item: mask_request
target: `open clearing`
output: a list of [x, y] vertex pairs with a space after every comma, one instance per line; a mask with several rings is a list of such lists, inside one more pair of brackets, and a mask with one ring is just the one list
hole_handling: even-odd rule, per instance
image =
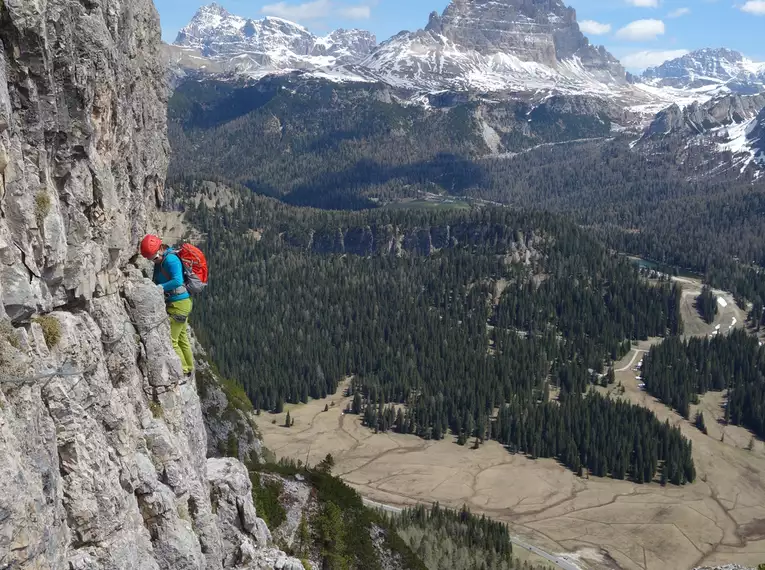
[[743, 326], [747, 315], [736, 304], [731, 294], [717, 289], [713, 289], [713, 294], [723, 300], [723, 305], [718, 303], [718, 313], [713, 323], [709, 325], [701, 319], [695, 307], [695, 302], [702, 289], [702, 284], [700, 280], [686, 277], [673, 277], [672, 280], [682, 285], [681, 314], [684, 325], [684, 336], [700, 336], [712, 334], [718, 324], [720, 328], [720, 334], [727, 332], [732, 324], [736, 329]]
[[[579, 477], [553, 460], [531, 460], [521, 455], [512, 455], [496, 442], [487, 442], [477, 450], [459, 446], [451, 436], [438, 442], [390, 433], [377, 435], [361, 425], [361, 417], [341, 413], [351, 400], [343, 395], [347, 382], [331, 397], [288, 408], [295, 423], [291, 429], [283, 427], [285, 415], [262, 415], [259, 423], [266, 445], [281, 457], [292, 457], [315, 465], [329, 452], [337, 462], [334, 471], [367, 498], [392, 506], [437, 502], [459, 509], [464, 503], [472, 510], [509, 523], [512, 533], [550, 553], [564, 553], [583, 568], [611, 568], [655, 570], [680, 570], [719, 563], [737, 563], [754, 566], [765, 561], [765, 450], [762, 441], [756, 441], [753, 451], [746, 450], [752, 435], [745, 429], [716, 422], [722, 417], [723, 394], [709, 393], [700, 401], [710, 435], [702, 434], [686, 420], [638, 388], [634, 366], [653, 341], [640, 342], [616, 367], [616, 387], [621, 383], [624, 392], [611, 388], [613, 397], [624, 398], [653, 410], [659, 418], [679, 426], [692, 443], [698, 477], [695, 484], [679, 487]], [[744, 316], [731, 299], [714, 324], [706, 325], [694, 314], [683, 314], [688, 334], [709, 334], [720, 321], [726, 329], [734, 315], [740, 327]], [[697, 283], [685, 284], [692, 292]]]

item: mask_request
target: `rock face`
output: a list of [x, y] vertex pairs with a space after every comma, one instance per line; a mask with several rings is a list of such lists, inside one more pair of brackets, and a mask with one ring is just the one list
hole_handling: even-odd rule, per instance
[[442, 35], [456, 44], [484, 55], [503, 53], [513, 54], [523, 61], [533, 61], [553, 68], [557, 67], [558, 62], [576, 57], [581, 59], [585, 69], [603, 70], [616, 76], [624, 77], [625, 73], [619, 62], [603, 49], [594, 48], [580, 31], [576, 21], [575, 10], [564, 5], [561, 0], [454, 0], [447, 7], [442, 16], [432, 13], [426, 30]]
[[754, 153], [754, 159], [760, 166], [765, 168], [765, 108], [760, 110], [760, 111], [750, 131], [747, 136], [750, 142], [750, 145]]
[[657, 114], [638, 144], [650, 148], [668, 137], [680, 142], [675, 146], [679, 149], [677, 160], [683, 162], [687, 154], [703, 152], [709, 156], [708, 164], [717, 165], [722, 163], [742, 176], [761, 177], [761, 168], [765, 166], [765, 94], [746, 96], [735, 94], [715, 98], [703, 104], [695, 102], [682, 109], [677, 105], [673, 105]]
[[285, 69], [311, 69], [357, 62], [367, 55], [376, 44], [375, 36], [364, 30], [336, 30], [324, 37], [316, 36], [300, 25], [280, 18], [269, 17], [259, 20], [248, 19], [233, 15], [217, 4], [213, 3], [200, 9], [189, 24], [180, 31], [175, 42], [175, 46], [196, 49], [206, 58], [227, 69], [242, 73], [260, 74]]
[[218, 457], [223, 456], [236, 457], [243, 463], [248, 465], [262, 461], [262, 446], [254, 419], [255, 413], [250, 402], [240, 387], [230, 382], [221, 381], [213, 372], [208, 364], [204, 360], [204, 351], [194, 342], [194, 353], [197, 360], [195, 379], [205, 421], [207, 440], [207, 457]]
[[438, 88], [521, 91], [552, 88], [573, 93], [612, 93], [627, 85], [625, 71], [617, 60], [603, 48], [592, 46], [578, 28], [575, 11], [558, 0], [453, 0], [441, 16], [433, 12], [425, 29], [413, 33], [403, 32], [380, 45], [361, 65], [390, 83], [413, 88]]
[[745, 123], [753, 122], [758, 114], [765, 106], [765, 94], [749, 96], [731, 95], [716, 98], [702, 104], [695, 102], [682, 109], [677, 105], [673, 105], [658, 114], [647, 131], [647, 136], [675, 133], [690, 135], [705, 133], [721, 127]]
[[693, 570], [755, 570], [750, 567], [746, 567], [736, 564], [726, 564], [726, 565], [711, 567], [699, 567]]
[[158, 52], [159, 32], [157, 15], [150, 0], [109, 1], [98, 4], [62, 0], [48, 3], [44, 9], [27, 0], [6, 0], [1, 6], [0, 26], [3, 48], [0, 57], [0, 162], [3, 178], [0, 230], [0, 291], [7, 314], [18, 323], [39, 310], [47, 310], [90, 300], [94, 295], [115, 292], [121, 268], [136, 251], [136, 244], [146, 224], [147, 210], [160, 200], [167, 165], [165, 72]]
[[[17, 569], [92, 570], [166, 570], [275, 567], [284, 554], [264, 547], [268, 536], [247, 495], [242, 466], [232, 460], [229, 469], [209, 480], [206, 432], [195, 384], [184, 378], [172, 347], [162, 294], [131, 262], [153, 211], [162, 200], [167, 163], [165, 70], [159, 53], [160, 25], [151, 0], [48, 1], [4, 0], [0, 9], [0, 375], [0, 567]], [[247, 515], [246, 526], [232, 528], [212, 506], [209, 490], [227, 485], [226, 474], [232, 475], [232, 496]]]

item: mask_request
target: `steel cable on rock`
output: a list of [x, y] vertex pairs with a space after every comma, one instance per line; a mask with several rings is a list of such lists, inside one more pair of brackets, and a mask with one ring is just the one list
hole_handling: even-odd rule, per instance
[[170, 316], [168, 315], [155, 323], [148, 325], [143, 332], [140, 331], [141, 325], [131, 320], [125, 320], [122, 324], [122, 333], [116, 338], [107, 340], [102, 336], [101, 343], [107, 346], [112, 346], [124, 338], [128, 332], [128, 326], [131, 325], [135, 328], [138, 334], [145, 334], [154, 330], [169, 320]]
[[[91, 373], [97, 368], [97, 364], [85, 370], [73, 370], [67, 358], [60, 367], [54, 370], [39, 374], [19, 377], [6, 375], [0, 375], [0, 383], [10, 383], [23, 385], [27, 383], [33, 383], [44, 380], [46, 385], [56, 377], [73, 377]], [[102, 333], [101, 343], [106, 346], [112, 346], [116, 344], [120, 341], [127, 335], [129, 326], [133, 326], [139, 334], [145, 334], [157, 328], [168, 321], [169, 316], [165, 316], [160, 320], [147, 326], [143, 332], [140, 331], [141, 325], [133, 321], [129, 320], [123, 321], [121, 334], [116, 339], [105, 339]]]
[[14, 377], [10, 376], [0, 377], [0, 383], [13, 383], [22, 385], [28, 382], [36, 382], [40, 380], [46, 380], [43, 386], [47, 386], [55, 377], [69, 377], [80, 376], [93, 372], [97, 368], [97, 364], [85, 370], [73, 370], [67, 358], [60, 367], [52, 371], [30, 376], [20, 377]]

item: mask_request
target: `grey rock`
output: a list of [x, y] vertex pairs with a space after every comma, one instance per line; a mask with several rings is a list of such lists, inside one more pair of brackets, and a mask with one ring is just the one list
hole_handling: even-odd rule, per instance
[[[225, 490], [233, 508], [214, 514], [207, 471], [207, 437], [196, 385], [182, 376], [177, 355], [172, 350], [163, 296], [132, 264], [140, 237], [148, 230], [150, 217], [162, 201], [167, 163], [165, 67], [160, 54], [160, 24], [151, 0], [5, 0], [0, 6], [0, 240], [0, 566], [81, 570], [221, 570], [224, 558], [237, 565], [243, 542], [255, 567], [272, 567], [283, 552], [265, 547], [271, 536], [254, 511], [246, 469], [234, 460], [215, 478], [217, 490]], [[31, 317], [44, 317], [44, 326]]]
[[130, 321], [135, 325], [143, 340], [143, 348], [140, 361], [147, 378], [149, 386], [159, 391], [166, 391], [169, 387], [182, 381], [183, 375], [181, 364], [170, 343], [169, 322], [165, 314], [164, 296], [159, 287], [148, 281], [131, 281], [125, 283], [124, 292], [130, 314]]
[[[616, 89], [627, 85], [626, 72], [617, 59], [601, 46], [592, 46], [577, 25], [575, 11], [560, 0], [453, 0], [440, 16], [433, 12], [425, 29], [412, 32], [404, 31], [382, 43], [360, 64], [365, 68], [400, 85], [435, 88], [439, 86], [454, 89], [523, 90], [526, 83], [550, 82], [550, 86], [566, 83], [574, 91], [581, 91], [580, 71], [585, 71], [597, 82], [611, 85]], [[527, 62], [534, 62], [546, 67], [537, 69], [520, 69], [515, 58]], [[571, 68], [580, 70], [570, 74]], [[482, 80], [490, 76], [488, 84]]]
[[758, 162], [760, 166], [765, 167], [765, 108], [762, 108], [758, 114], [754, 125], [750, 133], [747, 135], [754, 153], [754, 160]]
[[553, 67], [560, 61], [580, 56], [585, 68], [611, 70], [624, 77], [624, 71], [616, 60], [606, 52], [593, 47], [579, 30], [574, 9], [566, 6], [559, 0], [472, 0], [454, 0], [447, 7], [441, 17], [431, 17], [427, 30], [433, 30], [459, 45], [486, 55], [503, 52], [513, 54], [525, 61], [533, 61]]
[[703, 567], [698, 567], [693, 570], [755, 570], [751, 567], [747, 567], [737, 564], [726, 564], [718, 566], [711, 567], [707, 566]]
[[670, 134], [693, 135], [706, 133], [716, 128], [739, 124], [754, 118], [765, 108], [765, 94], [751, 95], [743, 95], [733, 94], [712, 99], [704, 103], [693, 102], [682, 110], [676, 103], [657, 114], [646, 132], [646, 137], [662, 136]]
[[277, 528], [271, 529], [275, 541], [279, 544], [283, 544], [291, 548], [295, 544], [300, 524], [303, 517], [310, 517], [310, 513], [315, 511], [318, 507], [316, 498], [312, 494], [312, 486], [305, 482], [303, 476], [298, 474], [294, 480], [290, 478], [276, 475], [261, 475], [261, 481], [266, 482], [272, 480], [278, 481], [283, 489], [280, 495], [280, 502], [285, 510], [285, 521]]
[[[159, 55], [159, 30], [157, 13], [148, 0], [105, 0], [97, 4], [58, 0], [41, 5], [23, 0], [8, 0], [3, 4], [4, 46], [0, 60], [0, 156], [4, 173], [0, 198], [0, 231], [13, 245], [2, 254], [0, 277], [4, 305], [13, 305], [14, 320], [20, 322], [29, 317], [30, 309], [48, 311], [55, 302], [60, 307], [76, 299], [91, 299], [104, 275], [113, 274], [133, 255], [136, 242], [145, 228], [147, 213], [160, 197], [167, 165], [165, 68]], [[27, 267], [29, 288], [21, 291], [16, 280], [20, 272], [5, 271], [6, 266]], [[26, 303], [18, 304], [18, 296], [25, 296]], [[5, 299], [10, 289], [15, 298]]]
[[300, 561], [290, 557], [283, 556], [278, 558], [274, 565], [274, 570], [303, 570], [304, 567]]
[[247, 470], [239, 461], [231, 458], [210, 458], [207, 462], [207, 475], [210, 487], [210, 499], [218, 520], [218, 527], [221, 533], [223, 564], [224, 568], [234, 567], [244, 558], [252, 558], [252, 552], [257, 551], [258, 547], [266, 547], [271, 541], [271, 535], [262, 520], [257, 517], [252, 501], [252, 487]]

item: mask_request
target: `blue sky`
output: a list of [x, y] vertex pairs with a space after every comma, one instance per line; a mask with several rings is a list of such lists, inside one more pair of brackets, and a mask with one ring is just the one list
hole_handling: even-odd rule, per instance
[[[660, 63], [665, 59], [678, 56], [688, 51], [704, 47], [726, 47], [737, 50], [757, 61], [765, 61], [765, 43], [760, 39], [765, 26], [765, 0], [568, 0], [577, 11], [577, 20], [592, 43], [604, 45], [632, 71]], [[430, 11], [442, 12], [449, 0], [216, 0], [229, 11], [244, 17], [260, 18], [266, 15], [280, 16], [300, 23], [318, 35], [338, 27], [369, 29], [381, 41], [404, 29], [414, 30], [425, 26]], [[198, 7], [210, 0], [154, 0], [161, 16], [164, 40], [172, 42], [178, 31], [192, 18]]]

